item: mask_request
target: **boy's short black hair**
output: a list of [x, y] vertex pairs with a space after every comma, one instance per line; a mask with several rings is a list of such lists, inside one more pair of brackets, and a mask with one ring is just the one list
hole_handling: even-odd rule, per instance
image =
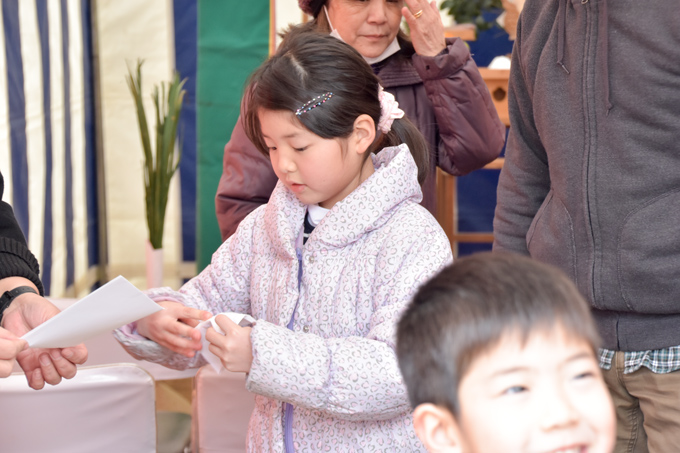
[[595, 353], [600, 341], [587, 304], [573, 283], [558, 269], [523, 256], [500, 252], [484, 252], [462, 258], [445, 268], [421, 287], [398, 323], [397, 334], [397, 356], [413, 408], [423, 403], [430, 403], [447, 408], [455, 417], [460, 414], [458, 391], [462, 379], [478, 355], [496, 346], [504, 335], [517, 332], [524, 341], [537, 330], [549, 331], [559, 324], [570, 336], [588, 341]]

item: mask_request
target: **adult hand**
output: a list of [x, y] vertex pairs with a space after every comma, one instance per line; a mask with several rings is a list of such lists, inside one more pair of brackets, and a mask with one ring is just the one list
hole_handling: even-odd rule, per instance
[[194, 329], [199, 323], [212, 317], [210, 312], [185, 306], [177, 302], [167, 301], [162, 301], [157, 303], [165, 309], [143, 318], [137, 322], [137, 330], [140, 334], [173, 351], [188, 357], [194, 357], [196, 351], [201, 350], [201, 336], [199, 331]]
[[18, 338], [10, 332], [0, 327], [0, 377], [6, 377], [11, 374], [14, 362], [18, 354], [27, 347], [27, 342]]
[[252, 329], [251, 327], [242, 327], [235, 323], [225, 315], [218, 315], [215, 319], [215, 321], [225, 334], [221, 334], [211, 327], [206, 331], [206, 338], [210, 343], [209, 350], [219, 358], [226, 369], [233, 372], [249, 372], [253, 362], [252, 347], [250, 336]]
[[444, 27], [435, 1], [428, 2], [427, 0], [405, 0], [407, 6], [402, 8], [402, 14], [408, 24], [410, 31], [410, 36], [415, 50], [418, 55], [435, 57], [446, 47], [446, 43], [444, 33]]
[[[29, 348], [24, 350], [17, 355], [17, 360], [24, 372], [30, 387], [37, 390], [43, 388], [46, 382], [52, 385], [56, 385], [64, 378], [69, 379], [75, 376], [78, 364], [83, 364], [87, 359], [87, 348], [82, 344], [73, 347], [65, 348]], [[54, 316], [60, 312], [58, 308], [46, 299], [36, 294], [30, 293], [24, 293], [16, 298], [5, 311], [3, 317], [3, 326], [18, 338]]]

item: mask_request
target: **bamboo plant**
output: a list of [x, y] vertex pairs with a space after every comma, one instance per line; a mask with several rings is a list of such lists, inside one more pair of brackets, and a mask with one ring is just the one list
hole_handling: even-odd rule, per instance
[[135, 104], [140, 134], [144, 155], [144, 171], [145, 193], [147, 223], [150, 243], [154, 249], [161, 249], [164, 229], [164, 222], [170, 184], [172, 178], [178, 168], [181, 156], [181, 146], [175, 147], [177, 128], [185, 94], [184, 86], [186, 78], [180, 81], [179, 74], [175, 72], [171, 83], [161, 82], [160, 88], [155, 84], [152, 96], [155, 108], [155, 153], [152, 147], [146, 113], [143, 102], [141, 69], [143, 61], [138, 59], [135, 73], [128, 66], [128, 75], [126, 79]]

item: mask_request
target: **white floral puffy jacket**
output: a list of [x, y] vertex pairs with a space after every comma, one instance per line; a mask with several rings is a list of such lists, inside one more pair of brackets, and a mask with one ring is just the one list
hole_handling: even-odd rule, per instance
[[[336, 204], [317, 226], [302, 250], [302, 276], [298, 282], [298, 261], [295, 245], [307, 208], [280, 182], [267, 205], [258, 208], [243, 221], [235, 234], [214, 253], [210, 266], [176, 292], [165, 287], [147, 292], [155, 300], [173, 300], [214, 313], [229, 311], [251, 314], [257, 321], [251, 333], [254, 360], [245, 386], [256, 395], [256, 405], [249, 424], [248, 451], [284, 451], [282, 417], [283, 402], [293, 404], [293, 440], [296, 451], [425, 451], [413, 428], [408, 400], [394, 351], [396, 321], [418, 287], [453, 259], [448, 239], [432, 215], [418, 203], [421, 198], [416, 166], [406, 145], [384, 149], [373, 157], [376, 172], [346, 198]], [[203, 364], [202, 359], [191, 359], [175, 354], [151, 341], [131, 335], [125, 327], [115, 332], [118, 339], [133, 356], [180, 369]], [[285, 328], [295, 312], [293, 330]]]

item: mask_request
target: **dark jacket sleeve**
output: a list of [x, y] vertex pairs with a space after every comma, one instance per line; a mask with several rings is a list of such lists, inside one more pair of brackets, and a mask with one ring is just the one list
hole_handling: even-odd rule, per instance
[[506, 128], [500, 120], [487, 87], [465, 43], [461, 39], [447, 40], [447, 49], [441, 54], [434, 57], [413, 56], [412, 61], [424, 83], [429, 98], [434, 108], [440, 139], [438, 150], [438, 166], [451, 175], [463, 175], [482, 167], [499, 156], [504, 145]]
[[43, 286], [39, 277], [39, 265], [35, 257], [29, 250], [23, 233], [18, 224], [11, 206], [2, 200], [4, 192], [4, 179], [0, 173], [0, 279], [10, 277], [23, 277], [32, 281], [39, 290], [41, 295], [44, 295]]
[[530, 86], [531, 82], [527, 77], [522, 63], [521, 52], [521, 18], [517, 30], [517, 36], [513, 51], [508, 96], [510, 121], [511, 125], [505, 155], [505, 162], [499, 178], [497, 193], [497, 202], [493, 224], [494, 238], [493, 250], [506, 250], [529, 255], [527, 235], [533, 220], [550, 189], [550, 177], [546, 152], [538, 133], [534, 119], [533, 105]]
[[216, 208], [216, 214], [223, 241], [232, 235], [236, 230], [240, 222], [251, 212], [261, 205], [267, 203], [277, 181], [269, 159], [259, 152], [255, 146], [246, 135], [240, 116], [229, 140], [225, 147], [223, 161], [223, 171], [219, 184], [215, 200]]

